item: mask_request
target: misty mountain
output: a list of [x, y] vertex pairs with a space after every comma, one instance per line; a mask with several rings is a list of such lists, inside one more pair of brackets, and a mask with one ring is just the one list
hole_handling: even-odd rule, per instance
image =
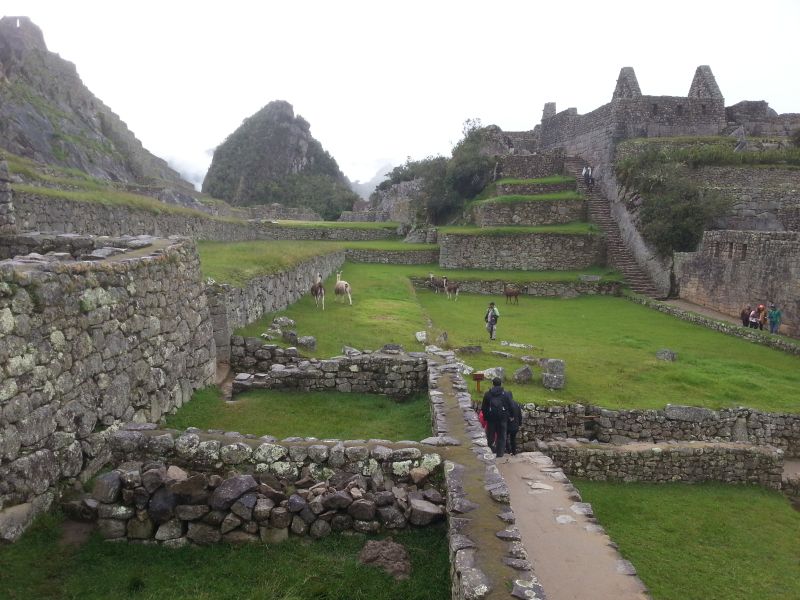
[[334, 159], [311, 134], [309, 123], [299, 115], [295, 116], [292, 104], [279, 100], [271, 102], [246, 120], [215, 150], [211, 165], [203, 183], [203, 191], [215, 197], [224, 199], [235, 205], [248, 205], [278, 203], [288, 206], [311, 208], [327, 219], [336, 219], [343, 210], [349, 210], [358, 198], [351, 190], [348, 182]]
[[3, 17], [0, 21], [0, 146], [12, 153], [48, 164], [79, 169], [98, 178], [129, 183], [168, 183], [184, 188], [191, 187], [166, 162], [147, 151], [122, 120], [86, 88], [78, 75], [75, 65], [48, 50], [41, 30], [27, 17]]
[[386, 177], [393, 167], [390, 163], [386, 163], [377, 170], [372, 178], [365, 182], [358, 181], [350, 182], [351, 189], [363, 199], [367, 201], [374, 190]]

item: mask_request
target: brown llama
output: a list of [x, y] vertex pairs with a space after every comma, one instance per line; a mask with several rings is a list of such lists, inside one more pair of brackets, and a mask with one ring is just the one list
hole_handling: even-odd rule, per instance
[[448, 299], [452, 299], [455, 301], [457, 301], [460, 288], [460, 283], [456, 282], [446, 282], [445, 287]]
[[435, 293], [444, 292], [446, 284], [447, 278], [445, 277], [437, 277], [430, 273], [429, 274], [429, 286], [433, 289]]
[[521, 290], [517, 287], [506, 284], [504, 288], [503, 292], [506, 298], [506, 304], [510, 303], [519, 304], [519, 295], [521, 294]]
[[316, 279], [315, 283], [311, 286], [311, 294], [315, 301], [315, 305], [320, 308], [320, 303], [323, 312], [325, 308], [325, 292], [324, 287], [322, 282], [322, 278], [320, 273], [318, 273]]

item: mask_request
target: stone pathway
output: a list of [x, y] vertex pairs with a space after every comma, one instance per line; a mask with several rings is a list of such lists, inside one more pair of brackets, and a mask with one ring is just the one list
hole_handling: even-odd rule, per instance
[[590, 505], [582, 502], [579, 494], [561, 470], [553, 464], [550, 458], [539, 452], [526, 452], [500, 460], [498, 466], [505, 479], [521, 537], [537, 576], [549, 600], [642, 600], [650, 598], [632, 564], [622, 558], [601, 526], [596, 523]]
[[732, 316], [709, 308], [704, 307], [682, 299], [669, 299], [667, 300], [663, 300], [664, 303], [686, 311], [688, 311], [720, 321], [741, 325], [741, 320], [737, 317]]

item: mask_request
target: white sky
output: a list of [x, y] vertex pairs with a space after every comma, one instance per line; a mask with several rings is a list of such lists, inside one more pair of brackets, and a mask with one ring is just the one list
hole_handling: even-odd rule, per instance
[[670, 2], [624, 1], [427, 0], [315, 1], [302, 0], [209, 2], [174, 0], [122, 2], [110, 0], [1, 0], [0, 14], [29, 16], [42, 29], [49, 49], [77, 65], [78, 72], [89, 89], [116, 112], [151, 152], [166, 159], [191, 180], [202, 179], [212, 156], [209, 152], [249, 116], [273, 99], [287, 100], [311, 125], [312, 132], [351, 180], [369, 180], [381, 165], [448, 152], [461, 136], [462, 121], [475, 117], [509, 131], [530, 130], [539, 122], [544, 102], [555, 101], [559, 111], [574, 106], [583, 114], [609, 101], [621, 66], [634, 66], [643, 94], [686, 95], [697, 65], [710, 64], [728, 106], [742, 100], [767, 100], [777, 112], [800, 112], [800, 52], [796, 43], [800, 24], [800, 1], [674, 0]]

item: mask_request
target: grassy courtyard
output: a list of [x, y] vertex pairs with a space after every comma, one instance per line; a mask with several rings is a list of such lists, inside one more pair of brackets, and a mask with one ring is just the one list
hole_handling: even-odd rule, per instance
[[749, 600], [758, 598], [774, 600], [792, 600], [800, 597], [800, 515], [781, 494], [754, 487], [729, 486], [722, 484], [686, 485], [623, 484], [574, 480], [584, 499], [592, 503], [596, 516], [620, 548], [621, 554], [635, 564], [639, 575], [657, 600]]
[[[620, 298], [603, 296], [588, 296], [572, 299], [521, 297], [519, 305], [506, 305], [502, 297], [462, 294], [456, 303], [427, 290], [414, 290], [408, 276], [426, 277], [428, 267], [345, 264], [344, 277], [353, 285], [353, 306], [333, 301], [332, 280], [327, 281], [328, 298], [324, 312], [317, 309], [308, 295], [282, 313], [296, 320], [299, 334], [317, 336], [318, 348], [314, 355], [322, 357], [338, 354], [344, 344], [363, 349], [376, 349], [386, 342], [402, 343], [408, 349], [420, 348], [412, 334], [430, 325], [431, 340], [445, 330], [451, 347], [480, 344], [485, 352], [465, 359], [475, 369], [502, 365], [510, 374], [522, 365], [522, 354], [565, 359], [567, 363], [567, 385], [561, 392], [548, 392], [537, 384], [522, 386], [511, 385], [517, 399], [524, 402], [585, 402], [612, 408], [662, 408], [668, 403], [693, 405], [714, 408], [745, 406], [775, 412], [800, 412], [797, 390], [800, 386], [800, 358], [696, 326]], [[488, 300], [496, 300], [501, 313], [497, 341], [490, 343], [482, 323]], [[274, 315], [270, 315], [237, 333], [259, 336]], [[670, 348], [679, 354], [675, 363], [657, 360], [654, 353], [661, 348]], [[533, 344], [532, 351], [501, 346], [500, 340]], [[491, 350], [508, 351], [516, 356], [509, 359], [490, 355]], [[457, 281], [457, 274], [448, 272]]]
[[264, 390], [253, 390], [236, 396], [234, 402], [223, 402], [217, 388], [207, 388], [196, 393], [191, 401], [180, 409], [178, 413], [167, 418], [167, 426], [183, 430], [189, 426], [262, 435], [272, 435], [278, 438], [294, 436], [347, 439], [375, 438], [394, 440], [421, 440], [430, 435], [429, 415], [430, 409], [426, 393], [418, 395], [403, 402], [396, 402], [382, 395], [332, 392], [318, 392], [306, 393]]
[[295, 537], [279, 545], [257, 545], [238, 547], [223, 545], [174, 549], [157, 546], [106, 543], [95, 533], [83, 545], [63, 543], [60, 516], [51, 514], [41, 517], [17, 544], [0, 547], [0, 597], [9, 600], [103, 600], [114, 598], [145, 600], [173, 599], [178, 600], [243, 599], [276, 600], [424, 600], [449, 597], [449, 568], [446, 532], [441, 526], [398, 532], [393, 539], [405, 546], [411, 557], [413, 574], [409, 580], [397, 582], [375, 567], [360, 565], [356, 559], [366, 539], [363, 535], [334, 535], [311, 543]]

